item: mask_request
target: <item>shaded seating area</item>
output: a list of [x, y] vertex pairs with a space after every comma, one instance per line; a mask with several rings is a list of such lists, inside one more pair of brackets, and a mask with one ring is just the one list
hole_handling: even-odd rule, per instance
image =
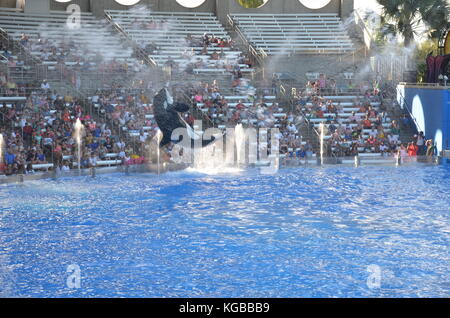
[[137, 61], [133, 56], [133, 49], [127, 46], [117, 33], [111, 27], [106, 20], [99, 20], [91, 13], [81, 13], [81, 20], [79, 26], [72, 24], [68, 13], [61, 11], [51, 11], [49, 15], [33, 14], [27, 14], [14, 10], [4, 8], [0, 9], [0, 28], [7, 32], [9, 36], [27, 48], [30, 53], [51, 69], [58, 64], [63, 64], [68, 67], [78, 66], [95, 67], [102, 63], [113, 60], [130, 68], [136, 65]]

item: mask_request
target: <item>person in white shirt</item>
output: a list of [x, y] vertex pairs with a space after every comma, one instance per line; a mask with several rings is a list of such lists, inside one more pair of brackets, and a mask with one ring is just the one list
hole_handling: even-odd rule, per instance
[[116, 144], [119, 149], [121, 150], [125, 148], [125, 143], [121, 141], [118, 141]]
[[220, 99], [221, 96], [219, 92], [217, 91], [215, 91], [211, 93], [211, 97], [213, 100], [217, 100]]
[[126, 154], [124, 150], [122, 150], [118, 153], [118, 157], [122, 160], [126, 157]]
[[96, 167], [97, 165], [98, 158], [97, 157], [94, 153], [92, 153], [89, 159], [89, 163], [90, 167]]
[[388, 136], [388, 140], [390, 144], [397, 143], [398, 139], [398, 136], [397, 135], [393, 135], [389, 134]]
[[423, 132], [419, 132], [419, 135], [417, 136], [417, 140], [416, 144], [418, 147], [419, 148], [418, 155], [424, 155], [425, 153], [425, 137]]
[[44, 80], [41, 85], [41, 89], [42, 89], [46, 91], [47, 91], [51, 88], [50, 87], [49, 83], [45, 80]]
[[104, 136], [109, 137], [111, 136], [111, 130], [109, 128], [105, 128], [103, 132]]
[[147, 138], [143, 132], [141, 132], [139, 138], [141, 143], [144, 143], [147, 139]]
[[288, 128], [289, 132], [296, 134], [298, 131], [296, 127], [292, 122], [287, 128]]
[[44, 145], [52, 145], [53, 141], [52, 138], [48, 137], [46, 138], [44, 138]]

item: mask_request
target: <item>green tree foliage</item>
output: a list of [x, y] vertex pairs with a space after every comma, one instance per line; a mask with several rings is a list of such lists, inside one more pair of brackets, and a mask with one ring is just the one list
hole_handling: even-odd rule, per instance
[[257, 8], [263, 5], [264, 3], [264, 1], [262, 0], [238, 0], [238, 3], [244, 7], [247, 8]]
[[424, 82], [425, 80], [425, 75], [427, 67], [425, 61], [428, 54], [433, 53], [433, 55], [437, 55], [438, 53], [438, 45], [437, 41], [433, 40], [428, 40], [426, 41], [425, 41], [419, 45], [416, 51], [415, 57], [417, 65], [417, 81], [420, 82]]
[[438, 38], [441, 30], [448, 27], [449, 15], [449, 6], [446, 0], [376, 0], [382, 7], [382, 22], [383, 32], [385, 35], [390, 34], [403, 36], [405, 48], [415, 41], [413, 36], [418, 35], [420, 24], [425, 24], [429, 38]]

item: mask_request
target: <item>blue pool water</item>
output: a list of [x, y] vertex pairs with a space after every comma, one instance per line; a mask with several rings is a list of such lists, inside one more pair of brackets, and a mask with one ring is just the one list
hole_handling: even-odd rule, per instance
[[[369, 168], [286, 169], [273, 176], [264, 176], [253, 170], [225, 175], [208, 175], [197, 172], [179, 172], [158, 176], [147, 174], [125, 176], [121, 174], [101, 175], [94, 179], [88, 177], [35, 181], [19, 185], [0, 186], [0, 296], [9, 297], [277, 297], [450, 297], [449, 245], [450, 241], [450, 170], [440, 167], [380, 167]], [[67, 266], [77, 264], [81, 272], [81, 289], [67, 287]], [[378, 285], [368, 284], [373, 266], [380, 270]]]

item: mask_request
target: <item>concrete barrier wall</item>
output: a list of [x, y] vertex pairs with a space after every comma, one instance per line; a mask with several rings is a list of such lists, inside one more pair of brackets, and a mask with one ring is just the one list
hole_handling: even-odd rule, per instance
[[17, 2], [17, 0], [1, 0], [0, 2], [0, 6], [2, 7], [9, 8], [16, 8]]
[[75, 4], [79, 5], [82, 12], [91, 12], [90, 0], [72, 0], [71, 2], [65, 3], [60, 3], [53, 0], [50, 0], [50, 10], [59, 11], [66, 11], [66, 8], [71, 4]]
[[[210, 12], [215, 13], [218, 17], [223, 17], [230, 13], [272, 13], [276, 14], [283, 13], [334, 13], [339, 14], [342, 18], [346, 18], [352, 12], [354, 4], [354, 0], [332, 0], [323, 8], [315, 10], [310, 9], [301, 4], [299, 0], [269, 0], [265, 5], [260, 8], [254, 9], [248, 9], [243, 7], [235, 0], [206, 0], [203, 4], [196, 8], [186, 8], [176, 2], [176, 0], [142, 0], [136, 5], [146, 5], [150, 9], [154, 11], [185, 12]], [[124, 10], [131, 7], [121, 5], [113, 0], [73, 0], [67, 3], [60, 3], [53, 0], [42, 0], [48, 3], [49, 10], [58, 10], [65, 11], [69, 4], [78, 4], [83, 12], [91, 12], [97, 16], [103, 16], [104, 9], [113, 9]], [[16, 0], [0, 0], [0, 6], [11, 8], [16, 6]], [[27, 0], [30, 5], [38, 0]]]
[[119, 173], [127, 174], [140, 173], [152, 173], [154, 174], [161, 173], [161, 174], [173, 171], [178, 171], [186, 169], [188, 165], [174, 164], [163, 164], [159, 167], [155, 164], [149, 164], [125, 166], [103, 167], [96, 168], [94, 173], [91, 169], [82, 169], [80, 172], [76, 169], [66, 172], [59, 172], [55, 173], [54, 171], [44, 172], [39, 172], [34, 174], [22, 175], [14, 175], [8, 176], [0, 175], [0, 184], [6, 184], [19, 183], [28, 181], [48, 179], [54, 179], [72, 177], [95, 176], [104, 174]]

